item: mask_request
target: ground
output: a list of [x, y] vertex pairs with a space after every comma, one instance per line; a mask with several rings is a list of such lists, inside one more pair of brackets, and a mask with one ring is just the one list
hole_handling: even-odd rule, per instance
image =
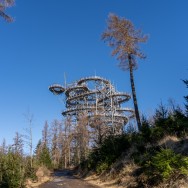
[[54, 172], [53, 180], [43, 184], [38, 187], [41, 188], [99, 188], [98, 186], [94, 185], [91, 184], [86, 181], [82, 180], [78, 178], [73, 175], [73, 171], [69, 170], [59, 170]]

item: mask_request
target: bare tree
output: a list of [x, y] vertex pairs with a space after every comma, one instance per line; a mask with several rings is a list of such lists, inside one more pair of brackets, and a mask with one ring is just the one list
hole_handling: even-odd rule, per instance
[[60, 146], [59, 140], [60, 142], [59, 136], [59, 132], [61, 124], [58, 120], [54, 120], [52, 123], [51, 128], [51, 149], [52, 163], [55, 168], [58, 168], [61, 156], [60, 155], [59, 144]]
[[0, 153], [2, 154], [6, 154], [7, 150], [6, 142], [5, 138], [4, 138], [2, 143], [0, 147]]
[[67, 168], [65, 167], [70, 167], [72, 159], [71, 156], [72, 158], [73, 151], [72, 153], [73, 149], [72, 142], [75, 135], [75, 128], [73, 128], [72, 123], [72, 121], [71, 116], [67, 116], [65, 119], [64, 123], [63, 138], [63, 144], [62, 153], [64, 157], [64, 167]]
[[62, 147], [62, 155], [64, 159], [64, 167], [67, 168], [67, 165], [69, 162], [68, 163], [69, 159], [68, 157], [68, 161], [67, 159], [67, 153], [68, 155], [69, 158], [69, 151], [70, 152], [69, 148], [68, 139], [69, 134], [68, 131], [69, 122], [68, 119], [65, 119], [64, 124], [64, 131], [62, 133], [62, 142], [63, 140]]
[[118, 60], [120, 61], [119, 65], [122, 70], [129, 70], [130, 74], [130, 79], [132, 91], [136, 119], [137, 121], [138, 129], [141, 130], [141, 124], [138, 107], [135, 88], [133, 70], [137, 69], [137, 65], [136, 58], [145, 58], [144, 54], [140, 51], [139, 47], [139, 43], [141, 43], [146, 42], [147, 38], [147, 37], [142, 34], [141, 30], [136, 30], [132, 22], [124, 18], [121, 18], [114, 14], [109, 14], [108, 23], [107, 21], [108, 26], [106, 30], [102, 35], [102, 39], [106, 42], [108, 42], [109, 46], [113, 48], [112, 55], [112, 56], [116, 55]]
[[12, 146], [13, 146], [13, 149], [14, 153], [22, 156], [23, 154], [23, 150], [24, 142], [22, 138], [23, 136], [17, 132], [16, 131], [15, 137], [13, 139], [14, 142]]
[[68, 153], [67, 151], [68, 155], [68, 166], [72, 165], [71, 164], [71, 143], [73, 139], [74, 133], [72, 129], [71, 130], [72, 125], [72, 121], [71, 117], [67, 117], [66, 119], [65, 128], [67, 134], [66, 138], [66, 142]]
[[0, 0], [0, 17], [4, 18], [7, 22], [12, 22], [13, 20], [13, 18], [7, 14], [5, 12], [6, 8], [13, 6], [15, 2], [14, 0]]
[[45, 121], [45, 123], [44, 127], [42, 131], [42, 144], [47, 147], [49, 143], [49, 126], [47, 121]]
[[105, 130], [106, 125], [104, 125], [104, 123], [101, 118], [101, 117], [102, 116], [94, 115], [94, 117], [90, 124], [89, 123], [90, 127], [90, 131], [89, 129], [90, 134], [90, 138], [92, 141], [95, 147], [98, 147], [100, 144], [101, 146], [101, 144], [105, 137], [107, 133], [106, 128]]
[[84, 113], [79, 115], [77, 125], [75, 131], [76, 136], [77, 140], [78, 152], [78, 158], [79, 164], [80, 162], [85, 160], [88, 152], [89, 139], [88, 122], [88, 118], [87, 114]]
[[33, 136], [32, 132], [33, 118], [33, 114], [30, 113], [30, 111], [27, 111], [24, 115], [25, 118], [28, 124], [28, 127], [26, 128], [25, 129], [26, 134], [24, 135], [23, 135], [25, 139], [25, 141], [29, 148], [30, 154], [30, 164], [32, 169], [33, 165]]

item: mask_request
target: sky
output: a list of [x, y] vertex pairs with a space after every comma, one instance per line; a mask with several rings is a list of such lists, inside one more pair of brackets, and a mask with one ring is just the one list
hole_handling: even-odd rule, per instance
[[[7, 143], [11, 143], [16, 131], [23, 134], [26, 127], [28, 127], [28, 122], [24, 115], [30, 112], [33, 116], [32, 124], [33, 128], [34, 146], [41, 137], [41, 131], [46, 120], [50, 124], [55, 119], [62, 119], [61, 113], [65, 106], [62, 98], [53, 95], [48, 89], [50, 85], [55, 83], [64, 84], [66, 79], [67, 84], [84, 77], [97, 75], [110, 80], [116, 87], [119, 91], [131, 93], [131, 89], [129, 79], [129, 72], [124, 72], [118, 68], [116, 58], [111, 56], [111, 48], [101, 40], [101, 35], [107, 27], [106, 23], [109, 13], [114, 13], [121, 17], [124, 17], [132, 21], [137, 29], [141, 29], [144, 34], [148, 34], [149, 38], [147, 42], [141, 46], [142, 51], [146, 54], [147, 58], [144, 60], [138, 60], [138, 69], [134, 72], [136, 89], [139, 108], [142, 114], [151, 115], [157, 106], [162, 102], [166, 104], [170, 98], [183, 107], [184, 105], [184, 97], [187, 93], [187, 89], [181, 79], [188, 79], [188, 21], [187, 0], [120, 0], [46, 0], [45, 3], [41, 0], [17, 0], [15, 6], [5, 10], [8, 14], [12, 15], [14, 19], [14, 23], [7, 23], [0, 17], [0, 85], [1, 89], [0, 96], [0, 143], [5, 138]], [[133, 107], [132, 100], [126, 104], [129, 107]]]

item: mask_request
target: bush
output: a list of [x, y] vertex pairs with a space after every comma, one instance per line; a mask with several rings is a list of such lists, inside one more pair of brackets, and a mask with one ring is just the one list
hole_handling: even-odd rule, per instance
[[26, 157], [25, 160], [25, 177], [30, 179], [34, 181], [35, 180], [37, 180], [36, 173], [36, 167], [34, 168], [35, 167], [31, 167], [30, 158], [31, 157]]
[[151, 177], [157, 177], [163, 179], [168, 179], [171, 175], [176, 174], [183, 174], [187, 175], [188, 173], [188, 157], [183, 156], [180, 154], [176, 154], [170, 149], [161, 149], [158, 153], [157, 151], [155, 155], [151, 157], [151, 160], [147, 161], [145, 165], [146, 169], [146, 173]]
[[154, 123], [154, 129], [153, 127], [154, 135], [153, 133], [154, 138], [161, 138], [165, 135], [175, 135], [179, 137], [185, 136], [187, 131], [188, 131], [188, 119], [179, 106], [174, 106], [170, 109], [169, 109], [165, 107], [161, 104], [157, 110], [156, 111], [154, 117], [155, 122]]
[[104, 162], [99, 164], [98, 164], [96, 168], [96, 172], [99, 174], [108, 169], [109, 167], [110, 166], [106, 163]]
[[123, 152], [129, 148], [131, 144], [130, 143], [130, 136], [126, 135], [112, 135], [110, 136], [106, 139], [103, 142], [99, 147], [95, 149], [90, 153], [86, 162], [87, 163], [87, 167], [89, 170], [92, 169], [97, 171], [97, 173], [99, 173], [108, 168], [122, 153]]
[[0, 187], [5, 188], [7, 187], [12, 188], [23, 188], [24, 186], [25, 179], [24, 174], [24, 167], [23, 163], [22, 158], [20, 155], [16, 154], [11, 151], [10, 151], [6, 154], [1, 155], [1, 162], [0, 173], [1, 177], [0, 182]]

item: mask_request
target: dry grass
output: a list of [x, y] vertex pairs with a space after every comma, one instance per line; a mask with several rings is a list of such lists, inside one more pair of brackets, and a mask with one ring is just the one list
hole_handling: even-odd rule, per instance
[[[136, 151], [136, 147], [133, 145], [126, 154], [123, 154], [111, 167], [111, 169], [104, 173], [98, 176], [95, 174], [91, 174], [86, 177], [85, 180], [95, 185], [97, 185], [103, 188], [132, 188], [139, 187], [138, 182], [142, 182], [142, 187], [149, 188], [152, 186], [147, 185], [148, 180], [147, 176], [140, 172], [140, 167], [134, 163], [130, 156]], [[177, 153], [180, 153], [188, 156], [188, 137], [183, 138], [185, 139], [180, 139], [175, 136], [167, 136], [158, 142], [157, 142], [155, 146], [160, 146], [162, 147], [171, 149]], [[188, 188], [188, 176], [183, 176], [185, 177], [180, 177], [176, 179], [172, 178], [168, 181], [162, 182], [158, 185], [155, 187], [153, 186], [152, 188], [184, 188]], [[148, 145], [147, 147], [152, 147], [152, 145]]]
[[29, 179], [26, 181], [26, 188], [36, 188], [40, 185], [44, 183], [52, 180], [52, 177], [50, 177], [44, 176], [41, 180], [41, 181], [34, 182]]
[[42, 184], [51, 180], [52, 180], [52, 177], [50, 176], [51, 172], [45, 167], [41, 166], [43, 167], [39, 167], [37, 171], [36, 170], [37, 181], [32, 181], [31, 179], [27, 179], [26, 182], [26, 188], [32, 188], [37, 187]]
[[166, 148], [173, 149], [178, 146], [177, 145], [177, 144], [180, 140], [175, 136], [167, 136], [165, 137], [158, 142], [157, 145], [161, 146], [165, 146]]
[[188, 155], [188, 137], [187, 135], [184, 139], [180, 139], [175, 136], [167, 136], [165, 137], [161, 140], [158, 142], [159, 147], [160, 146], [162, 146], [166, 148], [171, 149], [177, 153], [182, 153], [180, 154]]
[[92, 175], [87, 177], [83, 180], [85, 180], [90, 183], [94, 185], [97, 185], [101, 187], [102, 188], [107, 188], [105, 187], [112, 188], [118, 188], [116, 187], [121, 188], [117, 186], [117, 184], [116, 180], [113, 180], [103, 181], [99, 178], [101, 177], [96, 175]]
[[[93, 174], [86, 177], [85, 180], [92, 184], [97, 185], [103, 188], [120, 188], [133, 187], [137, 186], [136, 177], [132, 174], [140, 168], [132, 161], [129, 159], [128, 161], [128, 157], [124, 157], [124, 159], [122, 158], [116, 162], [108, 173], [104, 173], [100, 175]], [[120, 167], [121, 165], [121, 169]]]

